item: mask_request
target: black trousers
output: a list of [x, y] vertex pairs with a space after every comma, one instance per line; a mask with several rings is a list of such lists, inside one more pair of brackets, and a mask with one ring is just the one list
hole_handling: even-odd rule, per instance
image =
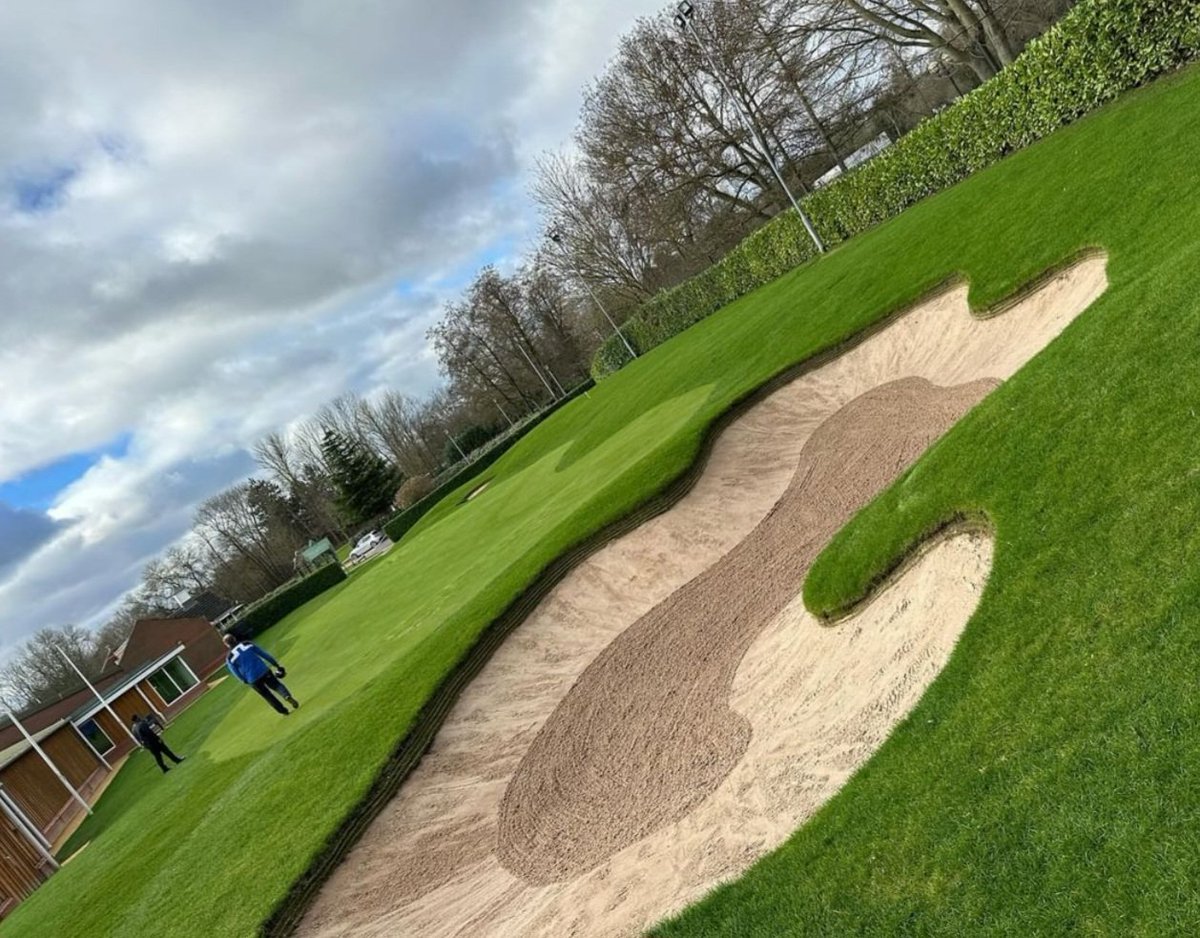
[[164, 741], [160, 740], [156, 746], [148, 746], [146, 747], [154, 757], [158, 765], [163, 772], [167, 772], [168, 768], [163, 759], [164, 754], [176, 764], [180, 763], [182, 759], [170, 750]]
[[252, 686], [268, 703], [274, 709], [281, 714], [285, 714], [289, 712], [287, 708], [274, 694], [278, 693], [286, 698], [291, 698], [290, 693], [286, 687], [272, 672], [268, 672], [254, 682]]

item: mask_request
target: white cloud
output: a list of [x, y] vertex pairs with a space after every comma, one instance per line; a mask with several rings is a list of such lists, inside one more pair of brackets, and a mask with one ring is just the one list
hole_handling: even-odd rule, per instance
[[0, 481], [129, 433], [129, 451], [102, 460], [64, 493], [43, 522], [0, 508], [0, 642], [10, 642], [40, 625], [91, 619], [134, 583], [142, 563], [185, 531], [195, 504], [251, 469], [246, 450], [263, 433], [289, 424], [344, 390], [426, 392], [437, 382], [436, 365], [423, 339], [453, 279], [480, 257], [503, 260], [530, 237], [534, 220], [525, 195], [532, 157], [563, 142], [575, 123], [581, 89], [613, 52], [618, 34], [658, 5], [636, 0], [600, 5], [554, 0], [339, 5], [308, 2], [287, 5], [65, 0], [49, 16], [44, 5], [20, 0], [0, 6], [0, 373]]

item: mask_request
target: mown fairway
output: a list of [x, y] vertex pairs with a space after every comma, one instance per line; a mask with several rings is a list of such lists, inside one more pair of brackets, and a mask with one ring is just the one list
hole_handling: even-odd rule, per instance
[[973, 303], [987, 305], [1089, 245], [1108, 250], [1111, 290], [1052, 346], [962, 423], [843, 538], [815, 573], [809, 596], [837, 605], [931, 522], [960, 507], [986, 513], [995, 525], [999, 554], [988, 593], [958, 652], [911, 719], [815, 821], [745, 878], [662, 931], [670, 935], [828, 933], [1112, 933], [1190, 931], [1200, 917], [1193, 887], [1200, 871], [1196, 669], [1200, 539], [1200, 420], [1195, 388], [1200, 326], [1200, 175], [1200, 70], [1193, 69], [1128, 98], [744, 299], [645, 356], [546, 422], [489, 470], [493, 485], [467, 505], [451, 497], [394, 550], [262, 637], [282, 657], [304, 708], [285, 720], [229, 681], [190, 711], [171, 732], [191, 759], [164, 779], [143, 763], [123, 772], [101, 805], [93, 844], [0, 927], [2, 936], [250, 935], [368, 783], [427, 695], [484, 627], [553, 556], [656, 491], [689, 463], [710, 420], [772, 374], [912, 301], [955, 272], [971, 278]]

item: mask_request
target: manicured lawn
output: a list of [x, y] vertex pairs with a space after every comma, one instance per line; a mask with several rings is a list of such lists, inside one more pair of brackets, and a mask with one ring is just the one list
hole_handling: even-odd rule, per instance
[[973, 303], [986, 306], [1087, 245], [1108, 250], [1111, 290], [1015, 379], [993, 395], [852, 528], [815, 574], [810, 596], [843, 602], [931, 522], [960, 507], [985, 512], [995, 524], [999, 551], [991, 586], [954, 659], [910, 719], [818, 818], [748, 876], [662, 929], [663, 934], [1127, 933], [1184, 930], [1198, 920], [1200, 703], [1195, 692], [1200, 576], [1189, 563], [1200, 547], [1200, 457], [1196, 370], [1200, 354], [1200, 173], [1200, 70], [1140, 92], [751, 295], [652, 352], [553, 416], [489, 469], [492, 485], [468, 504], [455, 492], [390, 553], [297, 612], [261, 639], [285, 661], [304, 709], [285, 719], [228, 681], [191, 709], [172, 733], [190, 760], [164, 779], [135, 764], [110, 789], [89, 831], [92, 846], [0, 926], [0, 936], [250, 935], [366, 786], [431, 690], [489, 622], [552, 557], [659, 489], [688, 465], [711, 419], [774, 373], [861, 328], [959, 271], [971, 279]]

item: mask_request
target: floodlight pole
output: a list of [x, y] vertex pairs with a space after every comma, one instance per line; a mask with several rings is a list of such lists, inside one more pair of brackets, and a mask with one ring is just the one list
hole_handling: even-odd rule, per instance
[[515, 429], [516, 425], [501, 405], [495, 399], [491, 399], [493, 403], [504, 417], [509, 424], [511, 429]]
[[67, 654], [59, 646], [55, 645], [53, 647], [83, 681], [88, 688], [98, 699], [103, 707], [113, 718], [118, 725], [123, 727], [136, 746], [140, 747], [141, 743], [134, 735], [132, 731], [118, 716], [109, 704]]
[[461, 447], [453, 437], [446, 431], [446, 436], [460, 455], [461, 459], [465, 461], [467, 458]]
[[531, 369], [538, 377], [551, 395], [552, 400], [556, 400], [559, 396], [546, 378], [534, 363], [530, 356], [519, 342], [515, 343], [516, 347], [528, 363]]
[[802, 222], [818, 253], [825, 253], [827, 249], [810, 219], [801, 207], [783, 178], [757, 126], [729, 85], [707, 46], [697, 30], [693, 20], [695, 9], [690, 0], [683, 0], [677, 6], [675, 21], [680, 30], [690, 31], [706, 59], [713, 73], [731, 100], [771, 170]]
[[558, 389], [560, 396], [565, 396], [567, 392], [561, 382], [553, 371], [549, 363], [543, 363], [542, 367]]
[[83, 807], [89, 816], [93, 813], [90, 805], [70, 783], [57, 766], [26, 730], [9, 708], [5, 706], [5, 713], [24, 738], [76, 801]]
[[[639, 356], [631, 344], [615, 321], [582, 274], [577, 274], [578, 278], [583, 285], [595, 304], [600, 310], [621, 340], [633, 360]], [[551, 231], [547, 236], [559, 249], [564, 259], [569, 260], [565, 246], [562, 242], [562, 235], [557, 231]]]

